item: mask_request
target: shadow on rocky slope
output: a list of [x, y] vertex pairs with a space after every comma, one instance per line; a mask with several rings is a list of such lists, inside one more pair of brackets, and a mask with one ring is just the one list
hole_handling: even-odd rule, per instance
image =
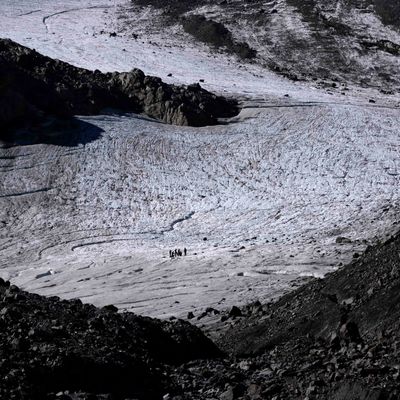
[[396, 400], [400, 394], [400, 301], [400, 234], [385, 243], [370, 247], [362, 256], [356, 256], [353, 263], [323, 279], [317, 279], [271, 304], [257, 303], [231, 310], [222, 315], [217, 344], [225, 351], [225, 355], [196, 328], [183, 321], [160, 321], [127, 313], [119, 314], [113, 305], [99, 309], [90, 305], [83, 305], [79, 300], [65, 301], [26, 293], [0, 279], [0, 373], [3, 378], [0, 382], [0, 397], [10, 399], [61, 399], [65, 400], [140, 399], [202, 400], [207, 399], [232, 400], [288, 399], [365, 400]]
[[135, 398], [146, 399], [159, 399], [168, 392], [176, 390], [173, 382], [165, 373], [165, 365], [174, 365], [200, 358], [213, 358], [221, 354], [212, 342], [203, 335], [198, 329], [183, 321], [165, 322], [138, 316], [129, 313], [119, 314], [116, 308], [111, 306], [100, 309], [90, 305], [83, 305], [80, 300], [62, 301], [57, 298], [47, 298], [24, 292], [6, 282], [0, 280], [0, 377], [0, 399], [70, 399], [70, 397], [55, 394], [68, 390], [73, 398], [92, 399], [101, 394], [113, 397], [98, 397], [117, 399]]

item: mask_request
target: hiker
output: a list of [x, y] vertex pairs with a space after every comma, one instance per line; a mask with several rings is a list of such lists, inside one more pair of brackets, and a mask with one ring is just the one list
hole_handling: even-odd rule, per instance
[[187, 254], [187, 250], [188, 249], [184, 248], [184, 256], [188, 255]]
[[182, 256], [182, 252], [179, 248], [178, 251], [178, 256]]

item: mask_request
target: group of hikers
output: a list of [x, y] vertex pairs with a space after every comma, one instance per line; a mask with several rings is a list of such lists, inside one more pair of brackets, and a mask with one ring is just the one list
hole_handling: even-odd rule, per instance
[[185, 247], [182, 253], [182, 250], [180, 249], [169, 250], [170, 259], [171, 258], [179, 257], [183, 255], [186, 256], [187, 254], [187, 250]]

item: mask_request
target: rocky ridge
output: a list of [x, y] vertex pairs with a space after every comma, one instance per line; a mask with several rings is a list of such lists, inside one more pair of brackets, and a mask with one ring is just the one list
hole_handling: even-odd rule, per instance
[[49, 115], [64, 118], [79, 114], [83, 115], [98, 114], [105, 108], [113, 108], [136, 113], [142, 113], [166, 123], [179, 125], [200, 126], [218, 124], [218, 119], [234, 116], [238, 111], [237, 102], [214, 95], [203, 89], [197, 84], [181, 87], [165, 84], [159, 78], [147, 76], [138, 68], [128, 72], [101, 73], [99, 70], [91, 71], [75, 67], [59, 60], [53, 60], [7, 39], [0, 39], [0, 122], [3, 127], [26, 125], [27, 120], [34, 121], [40, 120]]

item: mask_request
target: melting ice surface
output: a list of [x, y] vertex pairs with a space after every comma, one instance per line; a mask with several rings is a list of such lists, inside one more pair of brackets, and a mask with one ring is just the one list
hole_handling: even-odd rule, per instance
[[[165, 32], [134, 39], [122, 26], [121, 19], [131, 7], [124, 1], [3, 1], [0, 6], [0, 34], [48, 55], [82, 67], [106, 71], [138, 68], [172, 83], [189, 83], [204, 79], [205, 88], [242, 99], [244, 107], [240, 115], [225, 125], [197, 129], [164, 125], [140, 116], [107, 112], [101, 116], [80, 118], [79, 139], [74, 146], [28, 145], [0, 149], [0, 234], [1, 276], [26, 289], [46, 295], [58, 295], [64, 298], [78, 297], [98, 305], [115, 304], [120, 308], [154, 316], [182, 315], [209, 306], [222, 308], [258, 300], [266, 300], [281, 294], [305, 277], [321, 276], [347, 261], [369, 241], [392, 231], [399, 208], [399, 140], [400, 113], [395, 103], [399, 99], [368, 104], [369, 91], [353, 90], [350, 96], [329, 95], [302, 84], [296, 84], [253, 65], [240, 65], [233, 57], [210, 55], [206, 48], [194, 44], [174, 32]], [[139, 12], [129, 10], [130, 18], [138, 24], [151, 18], [151, 11], [147, 9]], [[170, 260], [169, 249], [188, 248], [188, 256]], [[349, 237], [353, 242], [345, 244], [335, 243], [338, 236]]]

